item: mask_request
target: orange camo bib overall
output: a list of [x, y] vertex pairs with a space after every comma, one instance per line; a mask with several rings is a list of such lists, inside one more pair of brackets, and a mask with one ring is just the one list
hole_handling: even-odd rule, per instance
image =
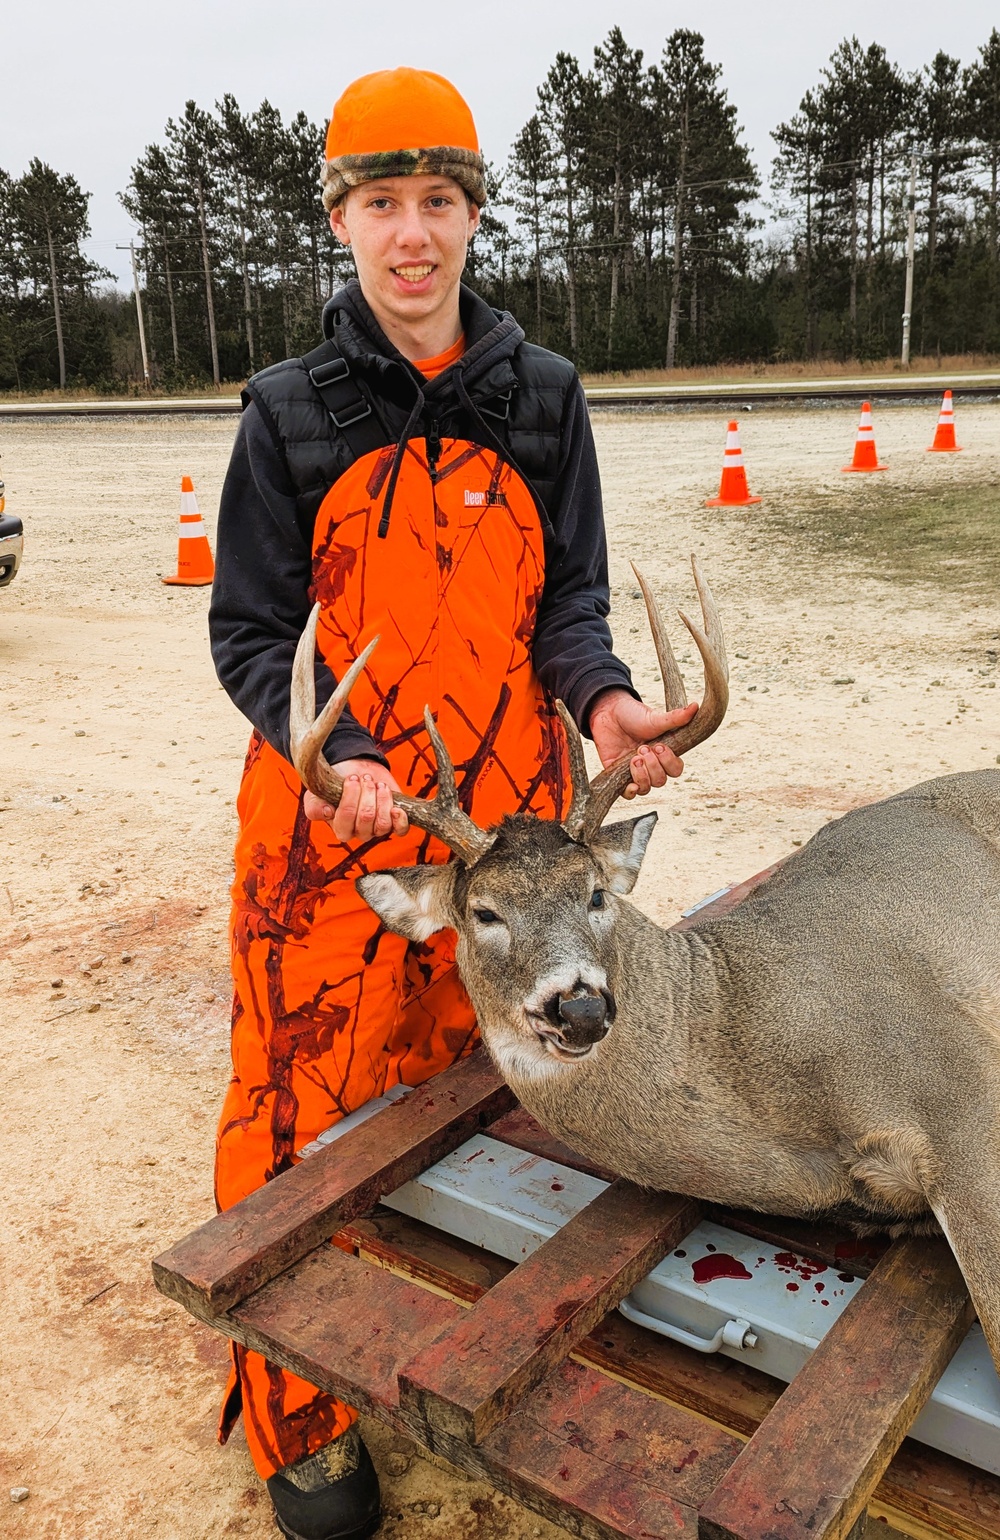
[[[561, 722], [532, 670], [531, 647], [544, 580], [543, 534], [532, 494], [516, 471], [492, 450], [461, 440], [443, 440], [434, 476], [428, 470], [425, 440], [413, 439], [405, 448], [386, 538], [375, 537], [395, 446], [365, 455], [337, 480], [318, 510], [313, 541], [313, 597], [322, 604], [317, 647], [338, 679], [374, 635], [381, 640], [351, 696], [351, 710], [382, 748], [400, 787], [416, 795], [434, 794], [435, 762], [422, 717], [429, 703], [454, 760], [462, 804], [482, 826], [516, 810], [561, 817], [568, 776]], [[470, 1050], [477, 1036], [474, 1014], [455, 969], [452, 932], [415, 945], [387, 932], [355, 890], [354, 879], [368, 870], [449, 859], [448, 849], [417, 829], [400, 838], [340, 843], [326, 823], [305, 820], [300, 779], [283, 757], [254, 733], [237, 802], [240, 822], [232, 896], [233, 1074], [220, 1119], [216, 1171], [217, 1204], [224, 1210], [295, 1163], [296, 1152], [335, 1122], [396, 1083], [417, 1085]], [[304, 1457], [346, 1429], [357, 1415], [350, 1407], [236, 1344], [220, 1434], [224, 1442], [242, 1407], [249, 1448], [262, 1478]]]

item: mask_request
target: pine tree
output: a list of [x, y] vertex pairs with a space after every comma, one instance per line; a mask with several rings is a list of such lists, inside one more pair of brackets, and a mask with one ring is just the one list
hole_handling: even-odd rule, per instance
[[[802, 227], [800, 241], [793, 241], [792, 262], [800, 258], [803, 290], [803, 306], [806, 356], [814, 358], [818, 352], [817, 227], [817, 202], [821, 195], [819, 177], [823, 156], [823, 143], [816, 100], [812, 92], [807, 92], [801, 101], [798, 113], [787, 123], [779, 125], [772, 134], [779, 152], [773, 164], [772, 181], [776, 190], [789, 196], [802, 207]], [[818, 239], [822, 248], [823, 224], [821, 204], [818, 225]], [[790, 210], [780, 210], [787, 215]]]
[[665, 357], [666, 368], [675, 367], [681, 316], [681, 289], [686, 274], [689, 281], [689, 312], [693, 318], [691, 346], [697, 350], [699, 272], [714, 266], [733, 264], [739, 242], [740, 206], [753, 196], [757, 187], [756, 173], [740, 139], [735, 110], [719, 81], [721, 69], [704, 59], [704, 37], [687, 29], [677, 29], [667, 41], [659, 66], [652, 77], [652, 88], [662, 132], [663, 199], [669, 204], [673, 236], [670, 257], [670, 288]]
[[66, 389], [67, 363], [64, 318], [67, 291], [75, 288], [78, 299], [83, 303], [95, 278], [104, 275], [81, 254], [81, 243], [90, 233], [88, 213], [89, 198], [72, 175], [59, 173], [37, 158], [30, 162], [28, 171], [12, 185], [11, 194], [13, 232], [27, 281], [33, 285], [36, 294], [47, 287], [52, 312], [57, 351], [59, 388]]
[[620, 290], [623, 273], [627, 282], [632, 277], [633, 239], [633, 200], [639, 169], [646, 87], [642, 66], [643, 52], [629, 48], [619, 27], [613, 27], [604, 44], [594, 48], [594, 77], [599, 93], [595, 117], [590, 129], [586, 172], [593, 190], [606, 190], [604, 198], [594, 200], [596, 241], [604, 243], [610, 268], [607, 312], [606, 361], [609, 367], [614, 359]]
[[543, 286], [543, 256], [546, 251], [548, 190], [552, 172], [552, 164], [548, 141], [540, 119], [535, 113], [523, 127], [514, 142], [509, 163], [509, 169], [514, 191], [514, 207], [526, 225], [529, 248], [531, 252], [534, 293], [534, 340], [541, 345], [544, 341]]
[[1000, 31], [994, 28], [988, 40], [979, 50], [979, 58], [965, 74], [964, 102], [968, 135], [977, 147], [979, 164], [987, 180], [986, 198], [988, 246], [995, 325], [998, 282], [1000, 275], [1000, 241], [998, 235], [998, 183], [1000, 179]]
[[173, 162], [178, 185], [189, 206], [191, 222], [196, 230], [204, 280], [205, 308], [213, 382], [217, 386], [221, 383], [213, 274], [216, 258], [220, 165], [220, 134], [218, 124], [190, 99], [180, 121], [169, 120], [166, 126], [167, 152]]
[[581, 173], [580, 159], [585, 132], [588, 91], [577, 60], [568, 54], [560, 52], [538, 92], [538, 119], [547, 136], [549, 149], [551, 201], [549, 210], [553, 246], [561, 251], [566, 294], [570, 356], [576, 361], [580, 350], [580, 328], [578, 291], [579, 245], [581, 234], [581, 214], [579, 208]]

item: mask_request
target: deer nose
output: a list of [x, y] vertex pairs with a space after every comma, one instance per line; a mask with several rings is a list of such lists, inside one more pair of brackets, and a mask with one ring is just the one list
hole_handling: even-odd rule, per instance
[[600, 1041], [606, 1034], [614, 1013], [614, 1001], [608, 992], [586, 992], [558, 999], [555, 1014], [562, 1029], [562, 1035], [568, 1044], [575, 1047]]

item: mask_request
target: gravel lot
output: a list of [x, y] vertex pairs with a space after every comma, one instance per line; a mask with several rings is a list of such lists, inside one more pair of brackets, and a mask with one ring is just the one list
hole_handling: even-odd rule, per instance
[[[164, 588], [157, 575], [173, 570], [179, 476], [191, 474], [211, 533], [234, 426], [231, 418], [0, 421], [8, 510], [24, 517], [27, 550], [19, 579], [0, 595], [0, 699], [5, 729], [0, 791], [0, 1042], [7, 1067], [0, 1148], [3, 1397], [0, 1412], [0, 1530], [12, 1536], [90, 1540], [158, 1534], [176, 1540], [275, 1533], [240, 1435], [219, 1451], [213, 1427], [224, 1370], [224, 1344], [151, 1289], [149, 1257], [210, 1215], [213, 1129], [228, 1072], [226, 923], [235, 798], [248, 728], [216, 683], [207, 649], [207, 591]], [[715, 739], [692, 754], [685, 778], [657, 797], [661, 818], [636, 901], [667, 924], [694, 900], [766, 866], [842, 811], [933, 775], [1000, 762], [998, 544], [1000, 405], [958, 403], [961, 456], [927, 456], [936, 411], [928, 406], [885, 409], [875, 423], [886, 475], [845, 478], [858, 409], [758, 410], [740, 420], [751, 485], [765, 500], [749, 510], [704, 509], [716, 489], [726, 426], [716, 413], [602, 413], [595, 423], [607, 497], [617, 645], [651, 699], [655, 664], [628, 560], [635, 557], [663, 599], [694, 604], [687, 554], [698, 552], [722, 606], [734, 670], [730, 718]], [[560, 1533], [484, 1487], [450, 1475], [373, 1428], [377, 1454], [397, 1454], [387, 1486], [388, 1540], [554, 1537]], [[18, 1485], [32, 1494], [15, 1508], [5, 1494]]]

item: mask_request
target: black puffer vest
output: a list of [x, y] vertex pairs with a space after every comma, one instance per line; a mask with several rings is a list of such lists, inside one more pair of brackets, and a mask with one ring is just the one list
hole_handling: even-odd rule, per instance
[[[244, 392], [244, 402], [254, 401], [288, 468], [295, 491], [303, 535], [310, 541], [316, 513], [327, 491], [360, 454], [398, 441], [409, 426], [408, 436], [458, 437], [500, 448], [524, 476], [547, 515], [559, 473], [564, 413], [577, 376], [567, 359], [525, 342], [524, 333], [510, 314], [495, 311], [464, 285], [459, 298], [467, 348], [459, 364], [429, 383], [391, 344], [376, 322], [355, 279], [326, 304], [323, 314], [323, 334], [333, 345], [324, 356], [343, 359], [349, 379], [340, 381], [341, 397], [372, 407], [369, 415], [342, 429], [337, 427], [309, 371], [321, 353], [284, 361], [253, 375]], [[423, 404], [415, 421], [410, 419], [422, 392]], [[551, 517], [543, 517], [543, 529], [551, 529]]]

